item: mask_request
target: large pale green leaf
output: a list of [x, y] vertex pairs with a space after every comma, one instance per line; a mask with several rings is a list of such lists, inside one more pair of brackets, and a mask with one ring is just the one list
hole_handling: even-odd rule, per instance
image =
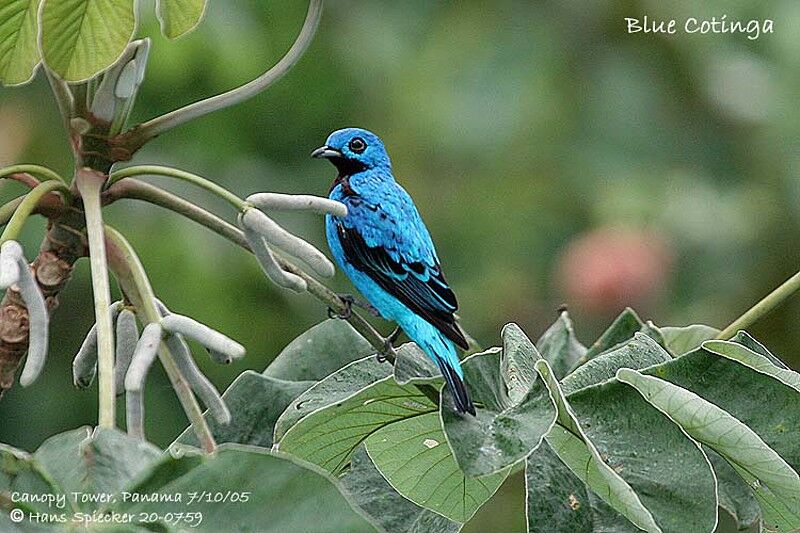
[[568, 532], [573, 533], [597, 533], [601, 532], [630, 533], [641, 531], [593, 493], [586, 486], [558, 457], [548, 444], [544, 443], [526, 459], [526, 512], [528, 532], [535, 533]]
[[264, 371], [264, 375], [289, 381], [319, 381], [353, 361], [360, 359], [376, 352], [369, 343], [362, 337], [345, 320], [331, 319], [314, 326], [293, 340]]
[[[37, 494], [51, 494], [55, 496], [62, 493], [52, 483], [28, 453], [5, 445], [0, 445], [0, 515], [4, 515], [12, 508], [18, 508], [27, 513], [34, 512], [49, 512], [51, 508], [46, 502], [37, 502], [21, 501], [17, 497], [15, 502], [12, 497], [13, 493], [29, 495]], [[71, 509], [71, 501], [64, 503], [70, 505], [65, 508]]]
[[499, 471], [523, 459], [538, 447], [555, 422], [556, 410], [547, 388], [535, 372], [534, 363], [540, 356], [531, 342], [515, 324], [508, 324], [503, 331], [504, 348], [501, 354], [495, 351], [471, 356], [462, 365], [472, 398], [478, 407], [476, 417], [455, 413], [448, 391], [442, 391], [441, 415], [446, 435], [458, 463], [467, 475], [480, 476]]
[[508, 475], [509, 468], [485, 477], [468, 477], [460, 470], [448, 445], [437, 412], [426, 414], [405, 419], [381, 428], [366, 439], [366, 448], [376, 467], [397, 492], [419, 505], [436, 512], [456, 522], [463, 523], [469, 520], [483, 503], [493, 495]]
[[[188, 456], [178, 459], [167, 457], [134, 486], [125, 490], [132, 494], [153, 495], [185, 494], [183, 502], [152, 502], [121, 501], [112, 509], [132, 513], [188, 513], [200, 510], [204, 517], [198, 528], [189, 527], [188, 523], [180, 524], [180, 531], [216, 532], [223, 531], [256, 531], [262, 533], [298, 531], [319, 533], [358, 532], [375, 531], [363, 518], [352, 510], [335, 486], [336, 482], [325, 473], [280, 454], [276, 455], [260, 448], [230, 444], [221, 445], [215, 456]], [[237, 494], [236, 498], [220, 503], [190, 503], [189, 495], [202, 492], [212, 494]], [[244, 502], [241, 494], [247, 495]]]
[[778, 366], [769, 358], [765, 355], [754, 351], [741, 344], [734, 342], [717, 340], [713, 340], [703, 343], [703, 349], [714, 354], [736, 361], [756, 371], [774, 378], [784, 384], [800, 392], [800, 374], [788, 368]]
[[566, 466], [583, 482], [621, 514], [641, 529], [650, 532], [661, 532], [652, 515], [628, 483], [613, 469], [606, 463], [592, 442], [585, 434], [566, 399], [548, 363], [544, 360], [536, 361], [535, 368], [549, 388], [558, 408], [558, 423], [546, 437], [547, 442]]
[[616, 371], [621, 367], [636, 368], [642, 368], [671, 360], [669, 355], [656, 341], [639, 332], [633, 334], [633, 339], [612, 350], [602, 353], [582, 365], [562, 380], [561, 386], [566, 395], [586, 387], [614, 378]]
[[337, 473], [347, 465], [351, 455], [368, 436], [388, 424], [435, 411], [437, 407], [413, 385], [401, 385], [394, 382], [391, 366], [379, 362], [371, 356], [350, 364], [315, 385], [292, 402], [277, 422], [275, 430], [275, 441], [281, 450], [315, 464], [331, 472]]
[[659, 328], [665, 342], [665, 347], [673, 356], [679, 356], [699, 348], [704, 341], [715, 338], [719, 331], [718, 329], [702, 324], [696, 324], [683, 327], [663, 327]]
[[660, 528], [666, 532], [703, 531], [712, 532], [717, 520], [716, 483], [710, 463], [698, 444], [690, 438], [666, 416], [646, 402], [636, 391], [614, 379], [569, 395], [567, 399], [584, 434], [593, 444], [605, 462], [620, 475], [637, 494], [641, 502], [649, 511]]
[[[61, 491], [68, 494], [78, 492], [90, 494], [107, 493], [116, 493], [145, 471], [161, 457], [161, 451], [153, 445], [115, 430], [97, 428], [92, 431], [87, 427], [53, 436], [42, 444], [33, 457]], [[98, 501], [80, 501], [77, 505], [83, 509], [94, 509], [98, 507]]]
[[746, 530], [753, 526], [761, 517], [759, 504], [749, 486], [729, 463], [712, 449], [705, 447], [705, 451], [711, 462], [717, 479], [718, 486], [719, 506], [730, 514], [735, 520], [739, 530]]
[[37, 42], [37, 32], [38, 28], [37, 17], [40, 0], [3, 0], [0, 4], [0, 83], [7, 85], [15, 85], [27, 83], [32, 78], [39, 61], [39, 54]]
[[347, 473], [339, 478], [340, 488], [358, 508], [365, 512], [370, 519], [388, 533], [428, 533], [432, 532], [451, 533], [460, 530], [460, 524], [416, 504], [397, 493], [376, 468], [362, 444], [353, 455], [350, 468]]
[[727, 460], [751, 487], [764, 512], [765, 521], [778, 527], [782, 530], [800, 528], [800, 476], [752, 430], [729, 413], [689, 391], [666, 381], [628, 369], [620, 369], [617, 379], [637, 389], [647, 401], [666, 414], [694, 438], [710, 447]]
[[[250, 371], [246, 371], [238, 377], [223, 394], [223, 399], [231, 412], [232, 418], [229, 424], [221, 424], [206, 412], [204, 416], [217, 442], [221, 444], [227, 442], [245, 444], [267, 448], [272, 448], [275, 423], [292, 401], [313, 385], [314, 381], [286, 381]], [[199, 446], [195, 433], [191, 427], [186, 429], [175, 442], [195, 446]]]
[[161, 26], [162, 32], [166, 37], [173, 39], [179, 37], [192, 30], [198, 25], [203, 17], [206, 7], [206, 0], [157, 0], [157, 13]]
[[567, 312], [562, 311], [555, 323], [548, 328], [535, 344], [542, 357], [548, 361], [556, 376], [560, 379], [564, 377], [587, 352], [587, 348], [580, 343], [575, 334], [573, 324]]
[[136, 17], [134, 7], [134, 0], [43, 0], [44, 4], [41, 13], [41, 48], [45, 63], [56, 73], [67, 81], [80, 81], [88, 79], [110, 66], [120, 57], [136, 29]]
[[640, 331], [644, 324], [632, 308], [626, 308], [612, 323], [606, 331], [589, 347], [583, 359], [590, 359], [627, 341], [633, 337], [636, 332]]
[[398, 384], [419, 383], [429, 383], [442, 376], [440, 371], [436, 364], [414, 343], [405, 343], [397, 349], [397, 356], [394, 365], [394, 377]]

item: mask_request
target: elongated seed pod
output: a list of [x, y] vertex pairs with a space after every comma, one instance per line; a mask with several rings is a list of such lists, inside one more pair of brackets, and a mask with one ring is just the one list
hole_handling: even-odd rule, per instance
[[163, 318], [161, 322], [164, 329], [171, 333], [177, 333], [195, 340], [212, 351], [227, 355], [230, 359], [238, 359], [243, 357], [246, 351], [244, 347], [232, 339], [217, 331], [191, 318], [173, 313]]
[[28, 311], [29, 329], [28, 352], [24, 368], [20, 378], [20, 383], [23, 387], [27, 387], [37, 379], [43, 369], [47, 355], [49, 331], [49, 317], [44, 297], [35, 279], [31, 270], [23, 256], [17, 259], [20, 273], [18, 284], [19, 290]]
[[306, 263], [322, 277], [332, 277], [335, 272], [334, 266], [325, 255], [311, 244], [285, 230], [260, 210], [251, 207], [241, 215], [242, 224], [260, 234], [269, 243], [283, 250]]
[[206, 406], [211, 414], [219, 423], [227, 425], [231, 419], [230, 413], [219, 392], [200, 370], [193, 358], [190, 349], [180, 334], [170, 334], [165, 338], [165, 342], [171, 353], [179, 369], [195, 393]]
[[132, 360], [125, 378], [125, 388], [126, 392], [139, 392], [143, 391], [146, 376], [156, 357], [163, 333], [160, 323], [149, 323], [144, 329], [135, 349]]
[[300, 195], [273, 193], [257, 193], [247, 197], [246, 201], [261, 209], [266, 210], [306, 210], [321, 214], [330, 214], [339, 217], [343, 217], [347, 216], [347, 207], [343, 203], [326, 198], [310, 195]]
[[[73, 361], [73, 381], [76, 387], [83, 389], [88, 388], [93, 381], [97, 370], [97, 336], [96, 325], [93, 325], [88, 332], [80, 348]], [[113, 302], [109, 308], [112, 324], [115, 322], [122, 306], [122, 301]]]
[[138, 331], [135, 314], [130, 309], [123, 309], [119, 314], [116, 321], [115, 337], [116, 337], [114, 374], [115, 378], [115, 390], [118, 396], [124, 392], [124, 382], [127, 371], [132, 359], [138, 340]]
[[143, 391], [126, 391], [126, 425], [128, 434], [137, 438], [144, 439], [145, 435], [144, 430], [144, 398]]
[[19, 281], [20, 274], [19, 259], [23, 257], [23, 251], [20, 245], [17, 241], [10, 240], [3, 243], [0, 247], [0, 290], [6, 289]]
[[241, 225], [247, 240], [264, 273], [271, 281], [280, 286], [298, 292], [302, 292], [308, 289], [305, 280], [294, 274], [283, 270], [278, 264], [274, 256], [261, 235], [253, 230]]

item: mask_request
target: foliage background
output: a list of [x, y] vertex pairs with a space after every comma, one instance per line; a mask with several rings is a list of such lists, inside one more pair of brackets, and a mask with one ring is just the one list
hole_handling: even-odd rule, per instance
[[[495, 344], [502, 324], [515, 320], [534, 338], [552, 322], [558, 305], [567, 303], [581, 339], [589, 343], [626, 304], [663, 326], [703, 322], [722, 327], [797, 270], [800, 235], [800, 107], [796, 104], [800, 73], [800, 4], [791, 0], [753, 2], [714, 0], [698, 5], [681, 1], [454, 2], [333, 0], [309, 52], [286, 78], [252, 101], [167, 134], [138, 153], [135, 162], [176, 165], [214, 179], [242, 195], [264, 190], [325, 195], [333, 176], [333, 167], [307, 158], [334, 128], [356, 125], [377, 131], [388, 145], [397, 175], [412, 195], [432, 231], [449, 279], [460, 298], [462, 323], [484, 345]], [[222, 389], [245, 368], [262, 370], [288, 341], [326, 315], [312, 298], [279, 291], [263, 279], [254, 260], [226, 242], [181, 219], [140, 203], [114, 205], [111, 217], [137, 247], [161, 299], [241, 341], [250, 351], [245, 361], [221, 369], [200, 358], [205, 370]], [[285, 53], [303, 19], [305, 3], [286, 0], [213, 1], [199, 30], [173, 43], [161, 37], [149, 1], [141, 2], [140, 34], [153, 38], [150, 65], [133, 120], [142, 120], [250, 79]], [[54, 316], [49, 364], [43, 377], [30, 390], [14, 389], [0, 403], [0, 441], [32, 451], [49, 435], [96, 421], [96, 393], [74, 390], [69, 370], [71, 358], [92, 321], [88, 262], [81, 262]], [[70, 173], [70, 153], [46, 81], [40, 76], [26, 89], [0, 89], [0, 164], [32, 161]], [[776, 32], [751, 42], [743, 35], [627, 35], [623, 18], [647, 15], [655, 19], [721, 16], [731, 19], [771, 18]], [[800, 368], [800, 331], [793, 326], [800, 311], [800, 299], [794, 299], [751, 330], [794, 368]], [[164, 375], [148, 387], [148, 436], [166, 446], [187, 423]], [[506, 482], [499, 498], [479, 514], [510, 531], [525, 528], [519, 476]], [[289, 216], [281, 221], [324, 247], [321, 219]], [[39, 245], [43, 221], [26, 228], [23, 242], [30, 251]], [[18, 184], [2, 184], [0, 197], [18, 194]], [[169, 187], [196, 199], [202, 194], [170, 183]], [[340, 274], [337, 289], [351, 290]]]

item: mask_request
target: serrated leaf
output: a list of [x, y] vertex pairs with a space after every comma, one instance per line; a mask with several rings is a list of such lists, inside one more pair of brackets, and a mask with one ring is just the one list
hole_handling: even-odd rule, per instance
[[41, 49], [45, 63], [57, 74], [67, 81], [82, 81], [90, 78], [112, 65], [121, 55], [135, 32], [136, 24], [136, 16], [134, 8], [134, 0], [45, 0], [41, 14]]
[[161, 26], [162, 33], [169, 39], [175, 39], [193, 30], [200, 22], [204, 15], [206, 7], [206, 0], [157, 0], [157, 13]]
[[660, 330], [665, 342], [665, 347], [670, 353], [676, 357], [692, 351], [698, 348], [704, 341], [715, 338], [719, 334], [719, 330], [710, 326], [698, 324], [681, 327], [661, 327]]
[[330, 319], [314, 326], [293, 340], [275, 359], [262, 374], [288, 381], [319, 381], [353, 361], [363, 358], [376, 352], [371, 345], [344, 320]]
[[460, 529], [460, 524], [416, 504], [397, 493], [376, 468], [362, 444], [352, 456], [351, 467], [339, 480], [340, 488], [356, 506], [366, 513], [369, 518], [387, 533], [427, 533], [431, 532], [454, 533]]
[[463, 523], [469, 520], [486, 500], [493, 495], [508, 475], [509, 469], [485, 477], [467, 477], [459, 468], [448, 445], [437, 414], [433, 412], [399, 421], [381, 428], [367, 438], [365, 443], [368, 454], [379, 471], [398, 493], [419, 505], [436, 512], [456, 522]]
[[[268, 449], [272, 447], [275, 423], [291, 402], [315, 383], [311, 381], [294, 382], [282, 380], [251, 371], [247, 371], [236, 378], [222, 396], [225, 403], [231, 412], [232, 418], [229, 424], [221, 424], [206, 412], [204, 416], [218, 444], [229, 442], [263, 447]], [[199, 446], [194, 430], [190, 426], [176, 439], [176, 443]]]
[[[336, 488], [336, 481], [326, 474], [281, 454], [274, 454], [260, 448], [224, 443], [214, 455], [189, 455], [178, 459], [167, 456], [135, 485], [125, 488], [128, 493], [154, 496], [183, 494], [182, 501], [140, 501], [118, 499], [111, 509], [117, 512], [154, 514], [160, 516], [202, 512], [201, 528], [190, 527], [189, 519], [179, 524], [181, 531], [257, 531], [261, 533], [280, 533], [294, 531], [321, 533], [337, 533], [341, 531], [364, 533], [374, 531], [364, 518], [354, 512]], [[211, 501], [200, 500], [190, 501], [190, 494], [210, 496]], [[218, 503], [213, 503], [218, 495], [237, 495]], [[242, 494], [248, 495], [246, 500], [242, 498]]]
[[651, 404], [666, 414], [691, 436], [712, 448], [726, 459], [751, 487], [763, 510], [765, 522], [772, 522], [782, 530], [800, 528], [800, 477], [782, 457], [768, 446], [755, 432], [729, 413], [692, 392], [664, 380], [628, 369], [621, 369], [618, 373], [619, 380], [632, 386]]
[[536, 361], [535, 368], [550, 390], [558, 408], [558, 423], [546, 437], [546, 441], [562, 461], [575, 475], [615, 509], [639, 528], [649, 532], [661, 532], [649, 510], [645, 508], [638, 496], [626, 481], [604, 461], [594, 445], [585, 434], [567, 401], [548, 363], [544, 360]]
[[562, 380], [561, 387], [567, 395], [582, 389], [614, 378], [617, 370], [624, 367], [637, 369], [672, 360], [670, 356], [656, 341], [645, 335], [637, 332], [633, 334], [633, 339], [626, 342], [617, 348], [603, 353], [586, 362]]
[[351, 455], [368, 436], [383, 427], [404, 419], [416, 417], [436, 410], [436, 406], [413, 385], [399, 385], [393, 380], [391, 367], [370, 357], [353, 362], [312, 387], [293, 401], [276, 423], [275, 440], [280, 450], [294, 455], [334, 473], [338, 473], [347, 465]]
[[586, 486], [558, 457], [548, 444], [544, 443], [526, 459], [525, 479], [526, 485], [526, 514], [529, 533], [550, 533], [554, 531], [576, 533], [596, 533], [600, 532], [633, 533], [640, 530], [593, 493]]
[[37, 19], [40, 0], [4, 0], [0, 5], [0, 82], [4, 85], [16, 85], [23, 84], [31, 80], [40, 59], [37, 41], [38, 24]]
[[443, 391], [440, 412], [446, 435], [458, 463], [467, 475], [478, 476], [497, 472], [523, 459], [538, 447], [555, 422], [556, 410], [547, 388], [535, 372], [534, 363], [540, 356], [531, 342], [517, 326], [510, 324], [504, 328], [504, 348], [502, 353], [492, 352], [470, 356], [462, 365], [472, 397], [478, 407], [476, 416], [466, 416], [455, 412], [447, 391]]
[[[89, 494], [108, 493], [116, 493], [160, 459], [162, 454], [155, 446], [115, 430], [98, 428], [92, 431], [87, 427], [54, 436], [44, 442], [32, 457], [64, 493], [80, 492]], [[98, 507], [98, 501], [85, 501], [77, 503], [80, 508], [90, 510]]]
[[580, 343], [575, 334], [573, 324], [567, 312], [563, 311], [558, 318], [542, 335], [535, 344], [542, 357], [547, 360], [558, 379], [563, 378], [569, 371], [587, 352], [587, 348]]

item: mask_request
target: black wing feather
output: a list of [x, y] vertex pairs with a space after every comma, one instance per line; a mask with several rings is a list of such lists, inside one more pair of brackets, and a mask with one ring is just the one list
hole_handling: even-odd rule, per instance
[[[438, 263], [432, 267], [421, 263], [401, 263], [393, 259], [384, 246], [370, 247], [359, 232], [354, 228], [348, 228], [340, 223], [337, 229], [342, 248], [347, 260], [357, 269], [366, 274], [382, 288], [414, 312], [432, 324], [451, 340], [464, 350], [468, 349], [469, 344], [455, 319], [454, 313], [458, 307], [456, 298], [446, 281]], [[424, 281], [419, 277], [428, 272], [428, 279]]]

